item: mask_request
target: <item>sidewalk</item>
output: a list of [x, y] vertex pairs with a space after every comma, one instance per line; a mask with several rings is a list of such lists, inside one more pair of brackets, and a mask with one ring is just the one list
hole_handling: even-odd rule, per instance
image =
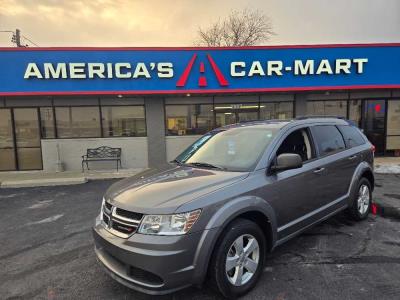
[[85, 171], [84, 173], [77, 171], [68, 171], [56, 173], [50, 173], [42, 171], [24, 171], [0, 172], [0, 188], [14, 188], [25, 187], [46, 186], [67, 185], [80, 184], [85, 183], [89, 180], [120, 178], [125, 178], [137, 174], [144, 169], [123, 169], [118, 171], [114, 170], [95, 170]]
[[400, 174], [400, 157], [376, 157], [375, 160], [375, 164], [374, 169], [375, 173], [382, 174]]

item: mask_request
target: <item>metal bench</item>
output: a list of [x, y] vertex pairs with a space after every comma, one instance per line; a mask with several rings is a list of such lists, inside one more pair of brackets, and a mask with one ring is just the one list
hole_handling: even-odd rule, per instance
[[85, 163], [88, 171], [89, 167], [88, 163], [92, 161], [116, 161], [117, 165], [117, 172], [119, 169], [119, 165], [122, 169], [121, 156], [121, 148], [114, 148], [107, 146], [100, 146], [102, 147], [95, 148], [91, 148], [87, 149], [87, 154], [82, 156], [82, 172], [84, 172], [84, 165]]

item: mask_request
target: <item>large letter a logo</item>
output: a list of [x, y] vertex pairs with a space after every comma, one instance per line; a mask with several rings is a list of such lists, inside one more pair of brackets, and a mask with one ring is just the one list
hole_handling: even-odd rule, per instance
[[[185, 68], [184, 71], [178, 80], [176, 84], [177, 87], [183, 87], [185, 86], [188, 79], [190, 73], [197, 58], [197, 54], [195, 52], [191, 58], [189, 62]], [[229, 85], [228, 81], [226, 79], [213, 59], [210, 54], [207, 54], [207, 58], [215, 75], [220, 86], [224, 87]], [[200, 70], [199, 70], [201, 75], [199, 76], [198, 85], [200, 87], [206, 87], [207, 85], [207, 79], [205, 75], [205, 66], [204, 62], [200, 62]]]

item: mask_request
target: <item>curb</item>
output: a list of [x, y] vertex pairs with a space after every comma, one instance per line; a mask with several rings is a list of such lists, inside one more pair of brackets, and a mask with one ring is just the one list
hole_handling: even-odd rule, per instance
[[82, 184], [88, 182], [87, 178], [83, 177], [78, 177], [80, 178], [67, 178], [53, 179], [55, 178], [47, 179], [33, 179], [27, 180], [9, 181], [5, 181], [1, 182], [0, 187], [1, 188], [14, 188], [33, 187], [54, 186], [69, 185]]

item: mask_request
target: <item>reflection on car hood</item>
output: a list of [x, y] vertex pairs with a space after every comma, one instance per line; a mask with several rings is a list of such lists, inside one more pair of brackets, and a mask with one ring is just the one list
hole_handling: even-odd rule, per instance
[[105, 194], [105, 199], [114, 205], [127, 210], [143, 213], [172, 213], [181, 205], [209, 193], [233, 183], [246, 177], [249, 173], [237, 172], [230, 172], [201, 168], [194, 168], [187, 166], [167, 165], [159, 168], [148, 169], [132, 177], [127, 178], [112, 185]]

